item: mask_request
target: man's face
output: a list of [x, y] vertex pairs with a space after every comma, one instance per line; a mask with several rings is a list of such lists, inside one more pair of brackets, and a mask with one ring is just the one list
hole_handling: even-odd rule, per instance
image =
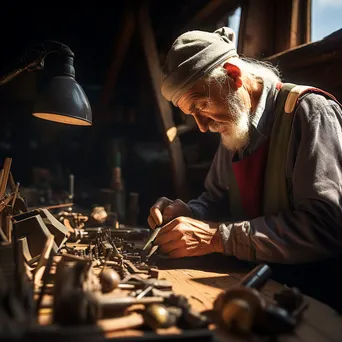
[[205, 132], [209, 130], [213, 132], [220, 132], [223, 144], [228, 150], [238, 150], [247, 145], [249, 137], [250, 119], [250, 115], [249, 96], [246, 90], [242, 87], [237, 90], [233, 90], [228, 82], [225, 84], [220, 84], [213, 82], [209, 86], [206, 82], [200, 81], [185, 94], [180, 99], [177, 104], [182, 111], [186, 114], [193, 115], [198, 126], [201, 132]]

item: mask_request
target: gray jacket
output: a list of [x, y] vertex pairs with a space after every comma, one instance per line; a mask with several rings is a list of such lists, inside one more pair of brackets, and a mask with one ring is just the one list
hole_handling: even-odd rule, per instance
[[342, 109], [336, 102], [318, 94], [305, 94], [296, 109], [289, 144], [286, 171], [287, 183], [292, 194], [294, 210], [267, 217], [258, 217], [251, 220], [230, 220], [228, 197], [229, 184], [227, 175], [232, 172], [232, 160], [238, 160], [255, 151], [271, 134], [276, 99], [278, 91], [274, 84], [265, 82], [260, 100], [253, 118], [250, 143], [244, 150], [234, 154], [220, 145], [215, 156], [205, 182], [206, 191], [197, 198], [188, 203], [192, 210], [195, 218], [222, 223], [218, 226], [224, 243], [225, 253], [243, 260], [283, 263], [298, 263], [315, 261], [337, 256], [342, 254]]

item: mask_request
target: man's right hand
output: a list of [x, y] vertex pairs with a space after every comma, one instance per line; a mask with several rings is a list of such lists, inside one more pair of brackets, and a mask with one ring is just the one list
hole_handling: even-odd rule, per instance
[[193, 217], [193, 213], [190, 207], [184, 202], [178, 199], [174, 200], [174, 201], [169, 199], [165, 197], [160, 197], [156, 202], [150, 209], [150, 214], [148, 217], [148, 223], [151, 229], [155, 229], [156, 226], [160, 226], [165, 224], [169, 222], [175, 218], [181, 216], [189, 217]]

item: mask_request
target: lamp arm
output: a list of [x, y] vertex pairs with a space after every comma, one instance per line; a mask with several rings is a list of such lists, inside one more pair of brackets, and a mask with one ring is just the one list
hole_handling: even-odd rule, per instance
[[44, 60], [49, 54], [57, 52], [65, 54], [74, 57], [73, 53], [68, 46], [57, 41], [47, 40], [40, 45], [30, 50], [23, 55], [20, 59], [17, 67], [0, 77], [0, 86], [1, 86], [7, 83], [23, 72], [26, 71], [32, 71], [39, 70], [44, 68]]

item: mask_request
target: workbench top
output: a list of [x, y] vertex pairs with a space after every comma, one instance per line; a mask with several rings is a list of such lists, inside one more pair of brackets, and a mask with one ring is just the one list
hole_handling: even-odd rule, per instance
[[[164, 259], [157, 262], [159, 270], [159, 279], [166, 279], [171, 282], [175, 293], [184, 295], [188, 297], [190, 303], [195, 310], [202, 312], [211, 309], [214, 301], [221, 291], [237, 284], [249, 271], [245, 263], [226, 257], [215, 255], [208, 255], [210, 256], [169, 260]], [[342, 341], [342, 317], [329, 307], [309, 297], [304, 297], [309, 305], [303, 316], [303, 320], [297, 328], [294, 335], [287, 335], [279, 336], [277, 341], [286, 342]], [[135, 337], [135, 341], [139, 340], [143, 336], [147, 337], [148, 342], [154, 333], [147, 333], [137, 329], [114, 331], [110, 328], [116, 326], [103, 318], [100, 325], [102, 328], [100, 333], [107, 338], [116, 338]], [[263, 288], [261, 292], [266, 299], [272, 300], [273, 294], [283, 289], [282, 285], [276, 282], [269, 280]], [[216, 338], [220, 341], [245, 341], [249, 340], [224, 333], [213, 327], [211, 331], [215, 333]], [[172, 334], [180, 335], [181, 331], [175, 328], [171, 328], [158, 331], [159, 335]], [[46, 313], [41, 315], [41, 320], [42, 324], [48, 324]], [[257, 338], [252, 341], [266, 341], [266, 339]]]

